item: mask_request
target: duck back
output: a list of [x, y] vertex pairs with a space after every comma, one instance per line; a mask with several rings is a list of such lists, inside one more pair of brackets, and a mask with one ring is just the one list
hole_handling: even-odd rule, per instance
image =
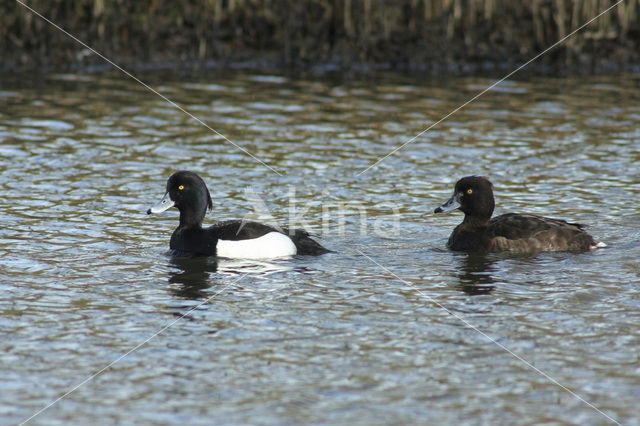
[[571, 251], [575, 252], [584, 251], [596, 246], [594, 239], [582, 229], [583, 225], [556, 219], [528, 214], [522, 214], [508, 213], [491, 219], [487, 228], [487, 234], [490, 241], [489, 251], [529, 252], [552, 251]]

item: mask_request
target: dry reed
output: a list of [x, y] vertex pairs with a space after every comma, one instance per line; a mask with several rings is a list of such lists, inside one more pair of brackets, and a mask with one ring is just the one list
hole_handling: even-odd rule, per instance
[[[194, 0], [178, 2], [163, 0], [142, 0], [134, 2], [95, 0], [32, 0], [29, 5], [104, 54], [129, 65], [167, 61], [177, 66], [215, 60], [218, 65], [241, 61], [262, 65], [302, 68], [330, 63], [346, 69], [358, 64], [398, 68], [417, 67], [439, 69], [454, 64], [507, 64], [521, 62], [568, 34], [613, 4], [614, 0], [376, 0]], [[71, 40], [15, 2], [7, 1], [0, 4], [0, 49], [4, 69], [21, 67], [61, 69], [85, 66], [100, 62]], [[640, 55], [640, 0], [626, 0], [613, 10], [573, 37], [545, 58], [543, 63], [565, 66], [579, 66], [612, 63], [625, 65], [637, 63]]]

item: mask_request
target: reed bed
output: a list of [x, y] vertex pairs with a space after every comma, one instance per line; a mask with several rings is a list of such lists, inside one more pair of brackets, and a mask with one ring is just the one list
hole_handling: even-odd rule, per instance
[[[578, 28], [616, 2], [612, 0], [299, 0], [192, 0], [179, 2], [164, 0], [31, 0], [28, 5], [114, 61], [131, 66], [150, 64], [167, 64], [174, 67], [244, 65], [251, 67], [280, 67], [303, 69], [315, 66], [348, 69], [356, 67], [401, 69], [460, 70], [475, 66], [489, 68], [523, 62]], [[0, 51], [4, 68], [73, 69], [90, 67], [102, 63], [99, 58], [16, 2], [9, 0], [0, 4]], [[638, 63], [640, 52], [640, 0], [626, 0], [544, 57], [539, 64], [560, 69], [594, 70], [609, 66], [632, 66]]]

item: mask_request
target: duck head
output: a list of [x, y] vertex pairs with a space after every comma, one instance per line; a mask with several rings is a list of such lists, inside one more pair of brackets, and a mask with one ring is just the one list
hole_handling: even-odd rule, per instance
[[465, 216], [470, 217], [488, 220], [493, 213], [495, 206], [493, 191], [493, 185], [487, 178], [479, 176], [469, 176], [461, 179], [456, 183], [454, 192], [450, 199], [440, 206], [435, 209], [433, 213], [443, 213], [458, 209], [465, 213]]
[[200, 225], [204, 219], [207, 209], [212, 209], [212, 202], [209, 191], [203, 179], [195, 173], [188, 171], [179, 171], [170, 176], [167, 182], [165, 195], [159, 202], [147, 210], [147, 214], [153, 214], [161, 213], [172, 207], [176, 207], [180, 212], [180, 225]]

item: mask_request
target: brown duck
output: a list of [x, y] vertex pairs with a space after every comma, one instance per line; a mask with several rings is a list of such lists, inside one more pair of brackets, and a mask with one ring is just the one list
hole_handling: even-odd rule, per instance
[[461, 179], [456, 183], [454, 193], [446, 203], [435, 209], [434, 213], [442, 213], [457, 209], [461, 210], [465, 215], [463, 222], [454, 229], [447, 243], [448, 248], [455, 251], [472, 252], [500, 252], [531, 253], [545, 251], [564, 251], [579, 252], [607, 246], [603, 243], [597, 243], [592, 236], [583, 230], [583, 225], [537, 215], [508, 213], [492, 218], [495, 205], [492, 182], [482, 176], [469, 176]]

